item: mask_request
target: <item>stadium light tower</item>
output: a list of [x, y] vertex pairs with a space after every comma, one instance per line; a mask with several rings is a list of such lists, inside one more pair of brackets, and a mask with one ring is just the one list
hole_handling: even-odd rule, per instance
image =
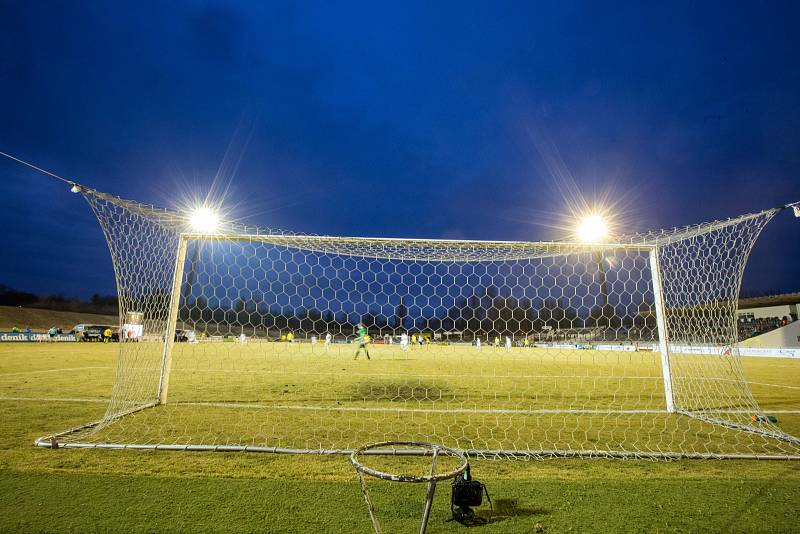
[[582, 219], [579, 223], [577, 229], [577, 235], [580, 241], [587, 243], [595, 243], [603, 241], [608, 236], [609, 230], [607, 224], [601, 215], [595, 214], [591, 214]]
[[[605, 267], [605, 258], [602, 250], [598, 250], [593, 254], [598, 270], [597, 274], [600, 292], [599, 311], [599, 316], [594, 318], [596, 326], [608, 328], [610, 325], [610, 316], [613, 316], [613, 309], [609, 308], [609, 296]], [[594, 213], [586, 216], [578, 222], [576, 233], [579, 240], [585, 243], [599, 243], [605, 240], [609, 234], [609, 230], [608, 225], [601, 215]]]
[[206, 234], [213, 234], [218, 228], [220, 221], [219, 215], [212, 209], [206, 206], [197, 207], [191, 214], [190, 219], [190, 224], [193, 230], [199, 233]]

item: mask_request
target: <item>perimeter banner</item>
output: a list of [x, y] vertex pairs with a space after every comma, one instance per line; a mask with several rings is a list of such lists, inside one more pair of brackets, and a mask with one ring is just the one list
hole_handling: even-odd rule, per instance
[[0, 342], [76, 342], [77, 340], [73, 334], [56, 334], [52, 336], [46, 333], [32, 333], [0, 332]]

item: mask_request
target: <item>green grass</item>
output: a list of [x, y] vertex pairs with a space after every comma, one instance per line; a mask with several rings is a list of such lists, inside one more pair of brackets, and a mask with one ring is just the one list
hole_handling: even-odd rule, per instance
[[[404, 352], [393, 346], [372, 346], [372, 360], [353, 360], [353, 345], [335, 345], [329, 352], [306, 343], [220, 343], [176, 344], [169, 378], [169, 402], [129, 415], [88, 435], [81, 433], [63, 439], [70, 441], [100, 443], [253, 446], [319, 450], [351, 449], [370, 442], [393, 440], [432, 441], [468, 450], [538, 450], [666, 452], [696, 454], [786, 454], [783, 442], [737, 432], [683, 415], [666, 413], [659, 354], [651, 352], [564, 351], [532, 348], [476, 350], [468, 346], [428, 346]], [[672, 355], [672, 364], [676, 396], [682, 407], [718, 408], [716, 417], [750, 426], [753, 407], [728, 358]], [[163, 347], [158, 342], [125, 344], [114, 410], [122, 412], [156, 399]], [[91, 376], [76, 383], [77, 368], [53, 375], [42, 371], [28, 379], [55, 387], [70, 397], [89, 397], [94, 386]], [[767, 384], [771, 410], [792, 410], [792, 389], [767, 372], [758, 384]], [[798, 414], [780, 414], [782, 426], [791, 434], [800, 430]], [[757, 373], [771, 365], [770, 360], [753, 358], [750, 364]], [[791, 377], [800, 374], [796, 367], [785, 370]], [[754, 424], [772, 431], [771, 424]], [[103, 372], [98, 363], [90, 371]]]
[[[150, 532], [370, 532], [369, 519], [349, 462], [342, 456], [303, 456], [236, 453], [184, 453], [148, 451], [52, 450], [33, 448], [34, 438], [102, 417], [107, 399], [114, 381], [117, 346], [3, 344], [0, 351], [0, 531], [98, 532], [113, 531]], [[560, 460], [518, 462], [484, 460], [473, 463], [475, 476], [487, 483], [497, 506], [496, 520], [482, 532], [676, 532], [699, 531], [734, 532], [800, 532], [800, 461], [676, 461]], [[775, 410], [800, 410], [800, 361], [751, 358], [744, 361], [748, 380], [772, 386], [752, 386], [763, 407]], [[386, 532], [414, 532], [422, 507], [424, 487], [374, 481], [370, 486]], [[386, 377], [385, 363], [348, 361], [347, 379], [337, 385], [345, 391], [362, 391], [352, 385], [384, 379], [397, 383], [401, 375]], [[461, 532], [464, 527], [446, 522], [449, 487], [440, 485], [429, 532]], [[298, 402], [307, 383], [321, 383], [312, 379], [283, 394], [283, 389], [244, 389], [261, 401], [290, 396]], [[188, 373], [175, 393], [177, 399], [207, 393], [191, 390], [187, 376], [200, 380], [198, 373]], [[423, 402], [406, 383], [399, 391], [405, 403]], [[421, 467], [416, 460], [383, 460], [395, 468]], [[779, 415], [781, 427], [796, 433], [796, 417]], [[398, 403], [377, 390], [371, 402], [389, 405]], [[190, 369], [189, 360], [176, 359], [176, 369]], [[446, 387], [436, 385], [460, 398], [458, 386]], [[72, 400], [19, 400], [27, 398], [76, 399]], [[407, 367], [401, 376], [415, 376]], [[308, 368], [306, 378], [316, 376]]]

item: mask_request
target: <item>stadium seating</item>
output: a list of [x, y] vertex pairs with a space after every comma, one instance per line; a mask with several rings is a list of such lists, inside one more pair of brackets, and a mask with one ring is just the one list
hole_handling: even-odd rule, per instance
[[774, 317], [764, 318], [740, 317], [737, 324], [738, 336], [739, 341], [754, 337], [784, 326], [791, 321], [787, 318]]

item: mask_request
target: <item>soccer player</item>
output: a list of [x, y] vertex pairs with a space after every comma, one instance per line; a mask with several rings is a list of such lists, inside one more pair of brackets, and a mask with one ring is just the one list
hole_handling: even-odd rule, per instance
[[476, 348], [479, 352], [481, 349], [481, 340], [478, 336], [478, 338], [476, 338], [475, 343]]
[[367, 328], [363, 323], [359, 323], [357, 327], [357, 336], [355, 342], [357, 345], [357, 349], [355, 353], [354, 360], [358, 358], [361, 350], [363, 349], [365, 353], [368, 360], [371, 360], [368, 350], [367, 346], [369, 342], [369, 337], [367, 334]]
[[507, 352], [510, 352], [511, 351], [512, 343], [511, 338], [507, 336], [506, 335], [505, 341], [505, 345]]
[[294, 335], [292, 331], [289, 331], [286, 337], [287, 342], [292, 343], [294, 342]]
[[327, 351], [329, 350], [332, 338], [331, 334], [329, 333], [330, 332], [326, 333], [324, 345], [325, 350]]
[[404, 351], [408, 351], [409, 349], [409, 338], [408, 334], [404, 332], [404, 333], [401, 334], [400, 339], [400, 345], [402, 350]]
[[243, 331], [240, 333], [239, 340], [240, 344], [246, 344], [247, 342], [247, 337]]

